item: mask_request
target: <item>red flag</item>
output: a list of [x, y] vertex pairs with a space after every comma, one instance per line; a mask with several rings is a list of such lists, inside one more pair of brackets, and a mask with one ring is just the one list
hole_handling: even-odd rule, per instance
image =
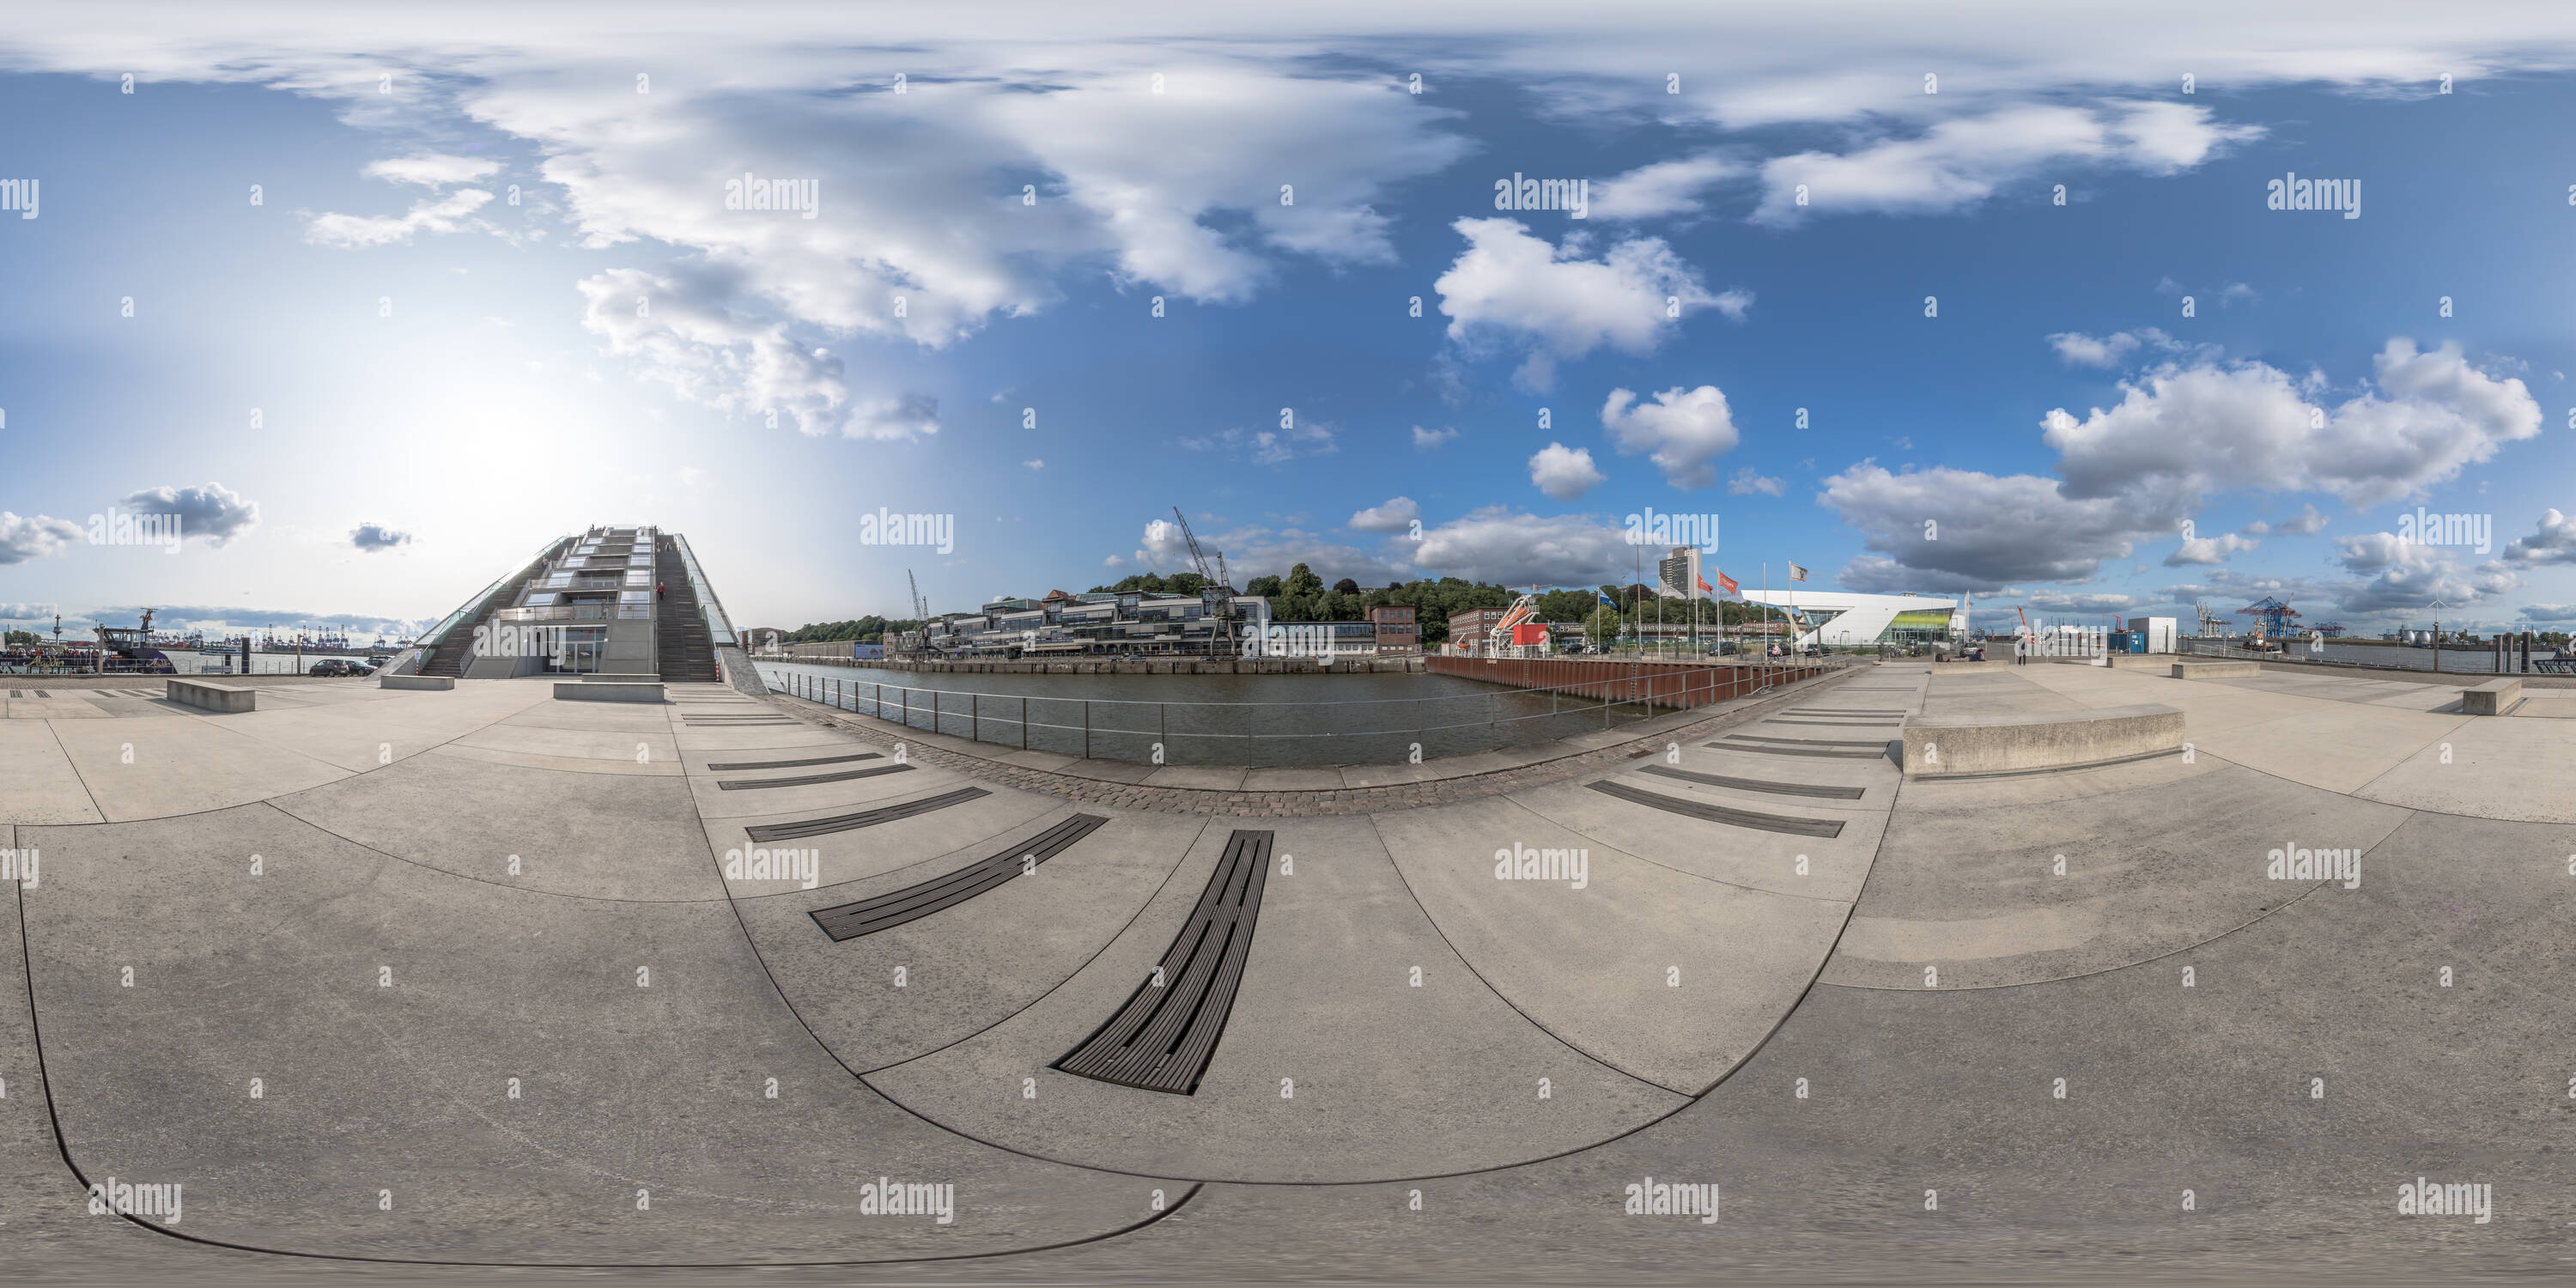
[[1720, 571], [1718, 575], [1718, 583], [1725, 593], [1731, 595], [1740, 594], [1740, 587], [1737, 582]]

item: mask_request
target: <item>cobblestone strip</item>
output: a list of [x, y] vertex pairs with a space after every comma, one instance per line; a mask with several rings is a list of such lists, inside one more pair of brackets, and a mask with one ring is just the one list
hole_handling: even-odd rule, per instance
[[[1777, 696], [1654, 735], [1532, 765], [1446, 779], [1364, 788], [1253, 791], [1167, 787], [1104, 781], [1023, 767], [914, 742], [908, 754], [914, 761], [957, 771], [982, 780], [1075, 801], [1161, 813], [1270, 817], [1363, 814], [1463, 801], [1563, 780], [1660, 751], [1666, 742], [1692, 740], [1764, 717], [1783, 704], [1807, 700], [1832, 681], [1862, 673], [1858, 667], [1811, 689], [1803, 682], [1789, 686]], [[806, 723], [880, 741], [901, 735], [900, 726], [856, 719], [834, 707], [775, 693], [765, 695], [773, 706]]]

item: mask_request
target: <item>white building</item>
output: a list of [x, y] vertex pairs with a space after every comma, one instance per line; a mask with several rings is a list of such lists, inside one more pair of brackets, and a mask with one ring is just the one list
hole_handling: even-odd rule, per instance
[[1741, 593], [1746, 601], [1786, 610], [1801, 629], [1796, 646], [1846, 647], [1963, 639], [1967, 631], [1967, 615], [1956, 598], [1908, 594], [1867, 594], [1834, 590], [1757, 590], [1748, 588]]

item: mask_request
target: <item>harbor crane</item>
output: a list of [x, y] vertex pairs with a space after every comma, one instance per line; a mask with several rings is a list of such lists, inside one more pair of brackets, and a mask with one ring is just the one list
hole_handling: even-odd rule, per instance
[[2195, 608], [2200, 628], [2200, 635], [2204, 637], [2224, 637], [2226, 633], [2226, 624], [2221, 616], [2214, 611], [2206, 600], [2195, 602]]
[[2290, 632], [2290, 619], [2301, 616], [2296, 610], [2274, 597], [2268, 596], [2238, 611], [2239, 615], [2254, 615], [2261, 619], [2263, 625], [2262, 634], [2273, 639], [2285, 638]]
[[1209, 554], [1202, 549], [1181, 510], [1175, 505], [1174, 513], [1190, 554], [1193, 566], [1205, 586], [1233, 589], [1227, 579], [1221, 550], [1215, 553], [1213, 567]]

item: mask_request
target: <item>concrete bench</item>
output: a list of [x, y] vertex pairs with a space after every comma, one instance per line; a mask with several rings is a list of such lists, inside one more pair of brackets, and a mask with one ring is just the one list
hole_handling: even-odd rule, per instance
[[659, 703], [665, 702], [664, 686], [660, 683], [594, 683], [571, 681], [554, 684], [554, 697], [559, 700], [572, 700]]
[[219, 713], [239, 713], [255, 711], [256, 706], [256, 689], [244, 686], [228, 685], [189, 679], [169, 679], [165, 689], [166, 700]]
[[1911, 779], [2013, 774], [2111, 764], [2181, 749], [2185, 723], [2181, 711], [2162, 705], [2137, 705], [2061, 712], [1909, 717], [1903, 726], [1904, 774]]
[[420, 675], [396, 675], [388, 674], [380, 676], [380, 688], [403, 690], [429, 690], [452, 691], [455, 687], [455, 677]]
[[2194, 679], [2242, 678], [2258, 676], [2261, 672], [2260, 663], [2253, 661], [2209, 661], [2205, 662], [2174, 662], [2171, 667], [2171, 678]]
[[2507, 713], [2522, 701], [2523, 682], [2517, 678], [2500, 678], [2462, 689], [2462, 706], [2464, 713], [2475, 715], [2501, 715]]
[[611, 673], [602, 672], [584, 674], [579, 677], [582, 683], [658, 683], [661, 677], [656, 673]]

